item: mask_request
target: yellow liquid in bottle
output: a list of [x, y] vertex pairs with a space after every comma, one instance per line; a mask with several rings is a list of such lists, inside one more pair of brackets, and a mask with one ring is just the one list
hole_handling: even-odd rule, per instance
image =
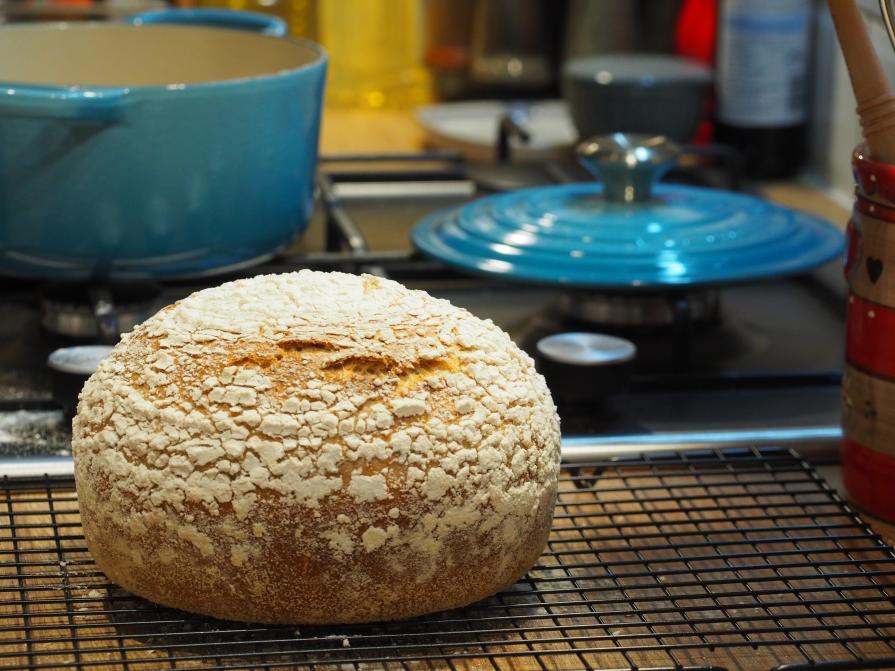
[[429, 75], [423, 66], [423, 45], [424, 27], [423, 4], [421, 0], [319, 0], [319, 38], [330, 57], [327, 84], [327, 104], [338, 107], [367, 108], [406, 108], [431, 100]]

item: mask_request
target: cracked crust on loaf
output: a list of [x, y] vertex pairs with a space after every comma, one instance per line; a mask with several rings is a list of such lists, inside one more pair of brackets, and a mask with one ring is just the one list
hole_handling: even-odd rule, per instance
[[446, 302], [377, 277], [305, 271], [235, 281], [196, 293], [164, 309], [124, 337], [83, 388], [73, 431], [76, 479], [86, 542], [100, 569], [123, 588], [161, 604], [221, 618], [268, 623], [345, 623], [397, 619], [464, 605], [499, 591], [524, 575], [543, 550], [550, 527], [556, 493], [560, 438], [557, 413], [545, 384], [530, 359], [496, 326]]

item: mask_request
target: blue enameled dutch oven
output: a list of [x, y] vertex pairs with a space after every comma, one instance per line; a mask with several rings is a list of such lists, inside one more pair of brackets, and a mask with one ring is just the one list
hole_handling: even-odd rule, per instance
[[263, 34], [278, 37], [283, 37], [288, 33], [286, 23], [277, 17], [256, 12], [206, 8], [195, 8], [193, 9], [164, 9], [148, 11], [128, 17], [127, 21], [133, 25], [164, 24], [199, 25], [257, 32]]
[[473, 273], [511, 280], [603, 290], [658, 291], [673, 288], [719, 285], [803, 273], [834, 258], [843, 251], [843, 234], [828, 221], [747, 195], [714, 189], [652, 183], [673, 165], [679, 149], [663, 137], [618, 134], [586, 140], [579, 148], [581, 161], [603, 181], [526, 189], [482, 198], [460, 207], [441, 210], [426, 217], [412, 230], [412, 243], [425, 254]]
[[325, 53], [314, 43], [283, 37], [282, 21], [261, 15], [194, 11], [185, 14], [155, 13], [132, 19], [131, 23], [23, 24], [0, 27], [0, 274], [56, 279], [178, 277], [205, 274], [261, 260], [292, 242], [304, 229], [310, 216], [326, 62]]

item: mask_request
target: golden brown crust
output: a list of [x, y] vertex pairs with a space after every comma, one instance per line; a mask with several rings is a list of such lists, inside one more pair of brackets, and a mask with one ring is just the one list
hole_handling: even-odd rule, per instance
[[76, 474], [87, 542], [100, 567], [121, 586], [163, 604], [220, 617], [263, 622], [332, 623], [400, 618], [462, 605], [497, 591], [523, 574], [543, 549], [552, 516], [559, 452], [558, 418], [546, 387], [530, 361], [498, 328], [446, 303], [377, 277], [302, 272], [288, 275], [259, 277], [200, 292], [161, 312], [125, 338], [85, 386], [74, 426]]
[[[386, 561], [376, 553], [354, 555], [350, 568], [324, 554], [304, 551], [301, 544], [290, 541], [288, 524], [282, 526], [279, 516], [269, 515], [271, 534], [254, 542], [265, 561], [237, 570], [221, 561], [210, 561], [188, 542], [173, 540], [165, 530], [151, 528], [138, 539], [126, 528], [113, 523], [95, 534], [96, 524], [89, 524], [88, 542], [99, 566], [114, 583], [161, 604], [225, 619], [270, 623], [329, 624], [399, 619], [465, 605], [490, 595], [520, 579], [535, 562], [545, 544], [553, 509], [553, 499], [547, 494], [527, 534], [517, 540], [522, 552], [496, 554], [489, 534], [479, 534], [474, 529], [454, 531], [437, 557], [420, 556], [406, 549], [390, 553]], [[94, 501], [90, 508], [107, 523], [117, 517], [108, 501]], [[154, 561], [162, 550], [172, 553], [169, 562]], [[133, 548], [140, 547], [140, 561], [135, 561]], [[417, 580], [420, 575], [428, 575], [425, 581]]]

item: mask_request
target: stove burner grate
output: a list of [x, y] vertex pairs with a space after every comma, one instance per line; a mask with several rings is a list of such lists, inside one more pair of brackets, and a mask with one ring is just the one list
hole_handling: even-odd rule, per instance
[[151, 282], [106, 284], [58, 283], [44, 285], [40, 290], [42, 325], [48, 332], [73, 338], [89, 338], [108, 344], [117, 342], [121, 333], [127, 332], [153, 314], [158, 307], [156, 303], [163, 291], [162, 287]]
[[658, 293], [604, 293], [582, 290], [563, 294], [560, 309], [567, 317], [597, 325], [631, 328], [675, 328], [683, 319], [693, 325], [711, 325], [720, 319], [720, 292], [716, 289]]

